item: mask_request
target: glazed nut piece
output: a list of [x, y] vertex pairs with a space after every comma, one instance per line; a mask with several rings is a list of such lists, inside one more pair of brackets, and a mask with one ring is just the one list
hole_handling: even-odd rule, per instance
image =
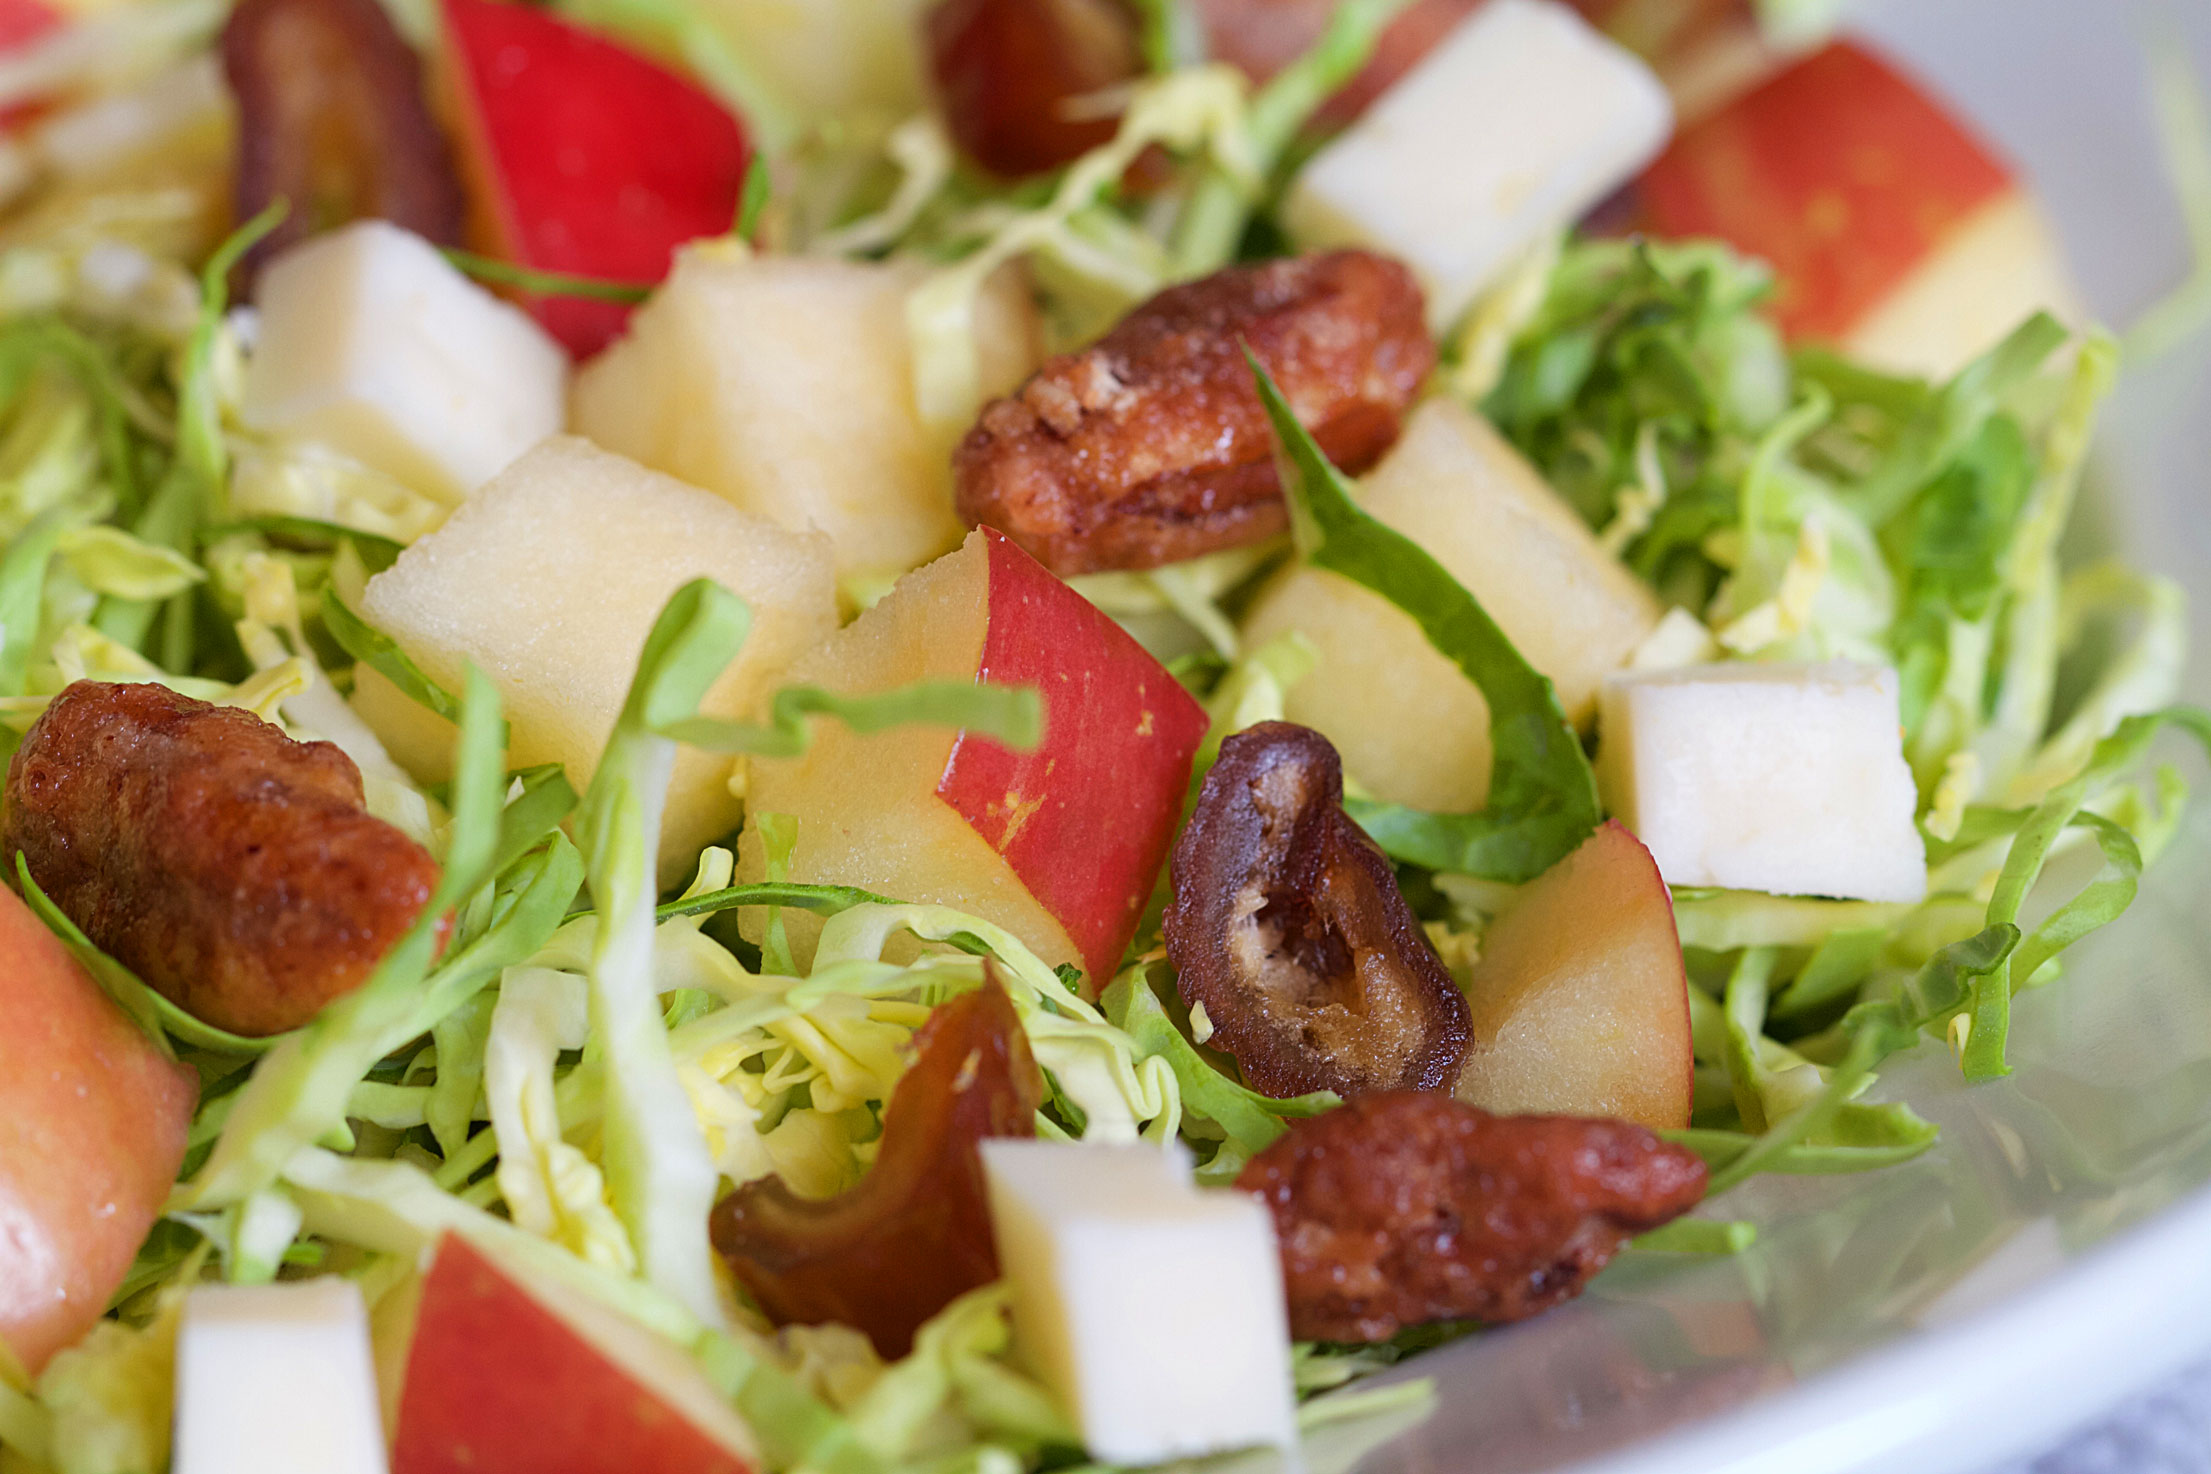
[[361, 218], [383, 218], [440, 245], [460, 244], [467, 204], [447, 141], [425, 103], [418, 54], [397, 31], [379, 0], [239, 0], [221, 34], [224, 73], [238, 106], [238, 167], [234, 186], [237, 218], [248, 219], [280, 197], [291, 207], [283, 222], [248, 254], [244, 269], [249, 280], [267, 259], [307, 236]]
[[958, 509], [968, 524], [996, 527], [1061, 576], [1106, 570], [1150, 568], [1273, 536], [1287, 525], [1269, 428], [1243, 351], [1248, 344], [1332, 461], [1352, 475], [1367, 469], [1396, 440], [1402, 416], [1435, 363], [1421, 290], [1402, 264], [1361, 250], [1235, 266], [1157, 294], [1087, 350], [1050, 359], [1012, 396], [987, 405], [954, 454]]
[[1422, 1323], [1466, 1319], [1497, 1323], [1528, 1318], [1577, 1295], [1629, 1237], [1657, 1228], [1692, 1208], [1704, 1195], [1707, 1168], [1698, 1156], [1628, 1122], [1565, 1116], [1495, 1116], [1445, 1096], [1402, 1092], [1368, 1096], [1301, 1122], [1247, 1163], [1237, 1185], [1260, 1196], [1274, 1215], [1294, 1338], [1369, 1343]]
[[365, 811], [361, 774], [332, 743], [299, 743], [249, 711], [200, 702], [156, 685], [79, 682], [59, 694], [29, 731], [9, 767], [1, 848], [11, 872], [20, 853], [41, 890], [97, 944], [191, 1016], [235, 1034], [264, 1037], [303, 1025], [327, 1003], [358, 985], [417, 920], [439, 879], [438, 865], [419, 844]]
[[887, 1360], [906, 1356], [918, 1328], [961, 1294], [991, 1282], [1000, 1274], [979, 1143], [984, 1138], [1031, 1137], [1043, 1081], [1011, 1000], [992, 974], [982, 988], [939, 1006], [913, 1038], [914, 1059], [886, 1104], [877, 1154], [860, 1183], [833, 1199], [803, 1199], [776, 1177], [746, 1184], [717, 1204], [709, 1223], [713, 1245], [774, 1323], [840, 1323], [860, 1329]]
[[1118, 127], [1115, 113], [1093, 105], [1094, 96], [1136, 78], [1142, 70], [1134, 8], [1127, 0], [939, 0], [923, 22], [933, 75], [947, 125], [963, 149], [992, 173], [1015, 178], [1053, 169], [1110, 140]]
[[1235, 1057], [1250, 1087], [1278, 1098], [1324, 1089], [1349, 1097], [1383, 1090], [1452, 1090], [1470, 1043], [1470, 1009], [1404, 899], [1389, 861], [1343, 809], [1341, 767], [1336, 751], [1318, 732], [1289, 723], [1268, 721], [1226, 739], [1172, 856], [1165, 938], [1183, 998], [1211, 1024], [1210, 1045]]

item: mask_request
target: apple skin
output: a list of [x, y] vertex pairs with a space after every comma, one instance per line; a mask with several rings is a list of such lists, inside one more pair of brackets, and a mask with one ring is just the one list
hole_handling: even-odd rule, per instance
[[1549, 1113], [1618, 1118], [1659, 1130], [1689, 1125], [1694, 1065], [1685, 967], [1668, 891], [1648, 850], [1618, 822], [1608, 822], [1566, 858], [1527, 885], [1483, 936], [1481, 956], [1467, 984], [1474, 1043], [1456, 1091], [1459, 1100], [1501, 1114]]
[[13, 892], [0, 887], [0, 1341], [33, 1375], [57, 1351], [77, 1341], [103, 1313], [166, 1199], [183, 1157], [198, 1090], [197, 1074], [165, 1056]]
[[1001, 533], [984, 528], [989, 554], [988, 623], [976, 679], [989, 683], [1038, 686], [1045, 702], [1045, 740], [1027, 754], [963, 732], [954, 745], [936, 792], [1001, 856], [1038, 902], [1058, 920], [1079, 952], [1094, 990], [1110, 979], [1141, 918], [1180, 816], [1193, 757], [1208, 728], [1208, 716], [1193, 696], [1124, 630]]
[[549, 1286], [534, 1285], [463, 1236], [447, 1233], [423, 1282], [401, 1393], [391, 1474], [752, 1474], [759, 1463], [747, 1430], [683, 1353], [612, 1312]]
[[[667, 275], [676, 247], [693, 239], [726, 233], [734, 222], [750, 152], [743, 126], [717, 100], [683, 76], [536, 7], [499, 0], [443, 0], [443, 15], [450, 56], [443, 82], [476, 212], [471, 234], [487, 253], [536, 269], [635, 283], [657, 283]], [[577, 358], [587, 357], [619, 334], [632, 308], [626, 304], [569, 298], [523, 297], [523, 305]]]
[[1628, 223], [1662, 237], [1712, 236], [1774, 265], [1779, 284], [1775, 315], [1790, 338], [1841, 341], [1981, 211], [2001, 201], [2015, 187], [2009, 171], [1996, 155], [1909, 78], [1862, 46], [1835, 41], [1682, 132], [1632, 186]]

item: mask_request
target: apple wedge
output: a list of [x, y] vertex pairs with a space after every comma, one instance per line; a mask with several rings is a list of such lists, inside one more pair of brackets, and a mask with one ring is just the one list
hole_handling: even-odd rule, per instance
[[392, 1474], [648, 1474], [750, 1474], [761, 1462], [749, 1428], [684, 1352], [615, 1312], [532, 1276], [457, 1233], [445, 1235], [424, 1280], [408, 1355], [391, 1460]]
[[103, 1313], [158, 1214], [183, 1157], [199, 1084], [193, 1071], [164, 1056], [14, 893], [0, 886], [0, 1344], [34, 1375], [56, 1351], [76, 1342]]
[[[757, 816], [786, 813], [799, 821], [789, 879], [861, 886], [902, 900], [946, 904], [1013, 931], [1049, 963], [1080, 966], [1094, 991], [1110, 978], [1137, 925], [1178, 819], [1194, 752], [1208, 725], [1203, 709], [1134, 639], [1001, 534], [987, 529], [970, 534], [959, 550], [905, 577], [883, 600], [791, 667], [787, 680], [847, 692], [879, 691], [927, 679], [1037, 685], [1046, 703], [1043, 743], [1028, 754], [961, 733], [910, 727], [864, 736], [824, 723], [802, 758], [752, 764], [739, 878], [764, 878], [767, 861]], [[804, 962], [817, 924], [801, 914], [785, 917]]]
[[1792, 339], [1833, 342], [1882, 368], [1946, 377], [2038, 308], [2072, 315], [2074, 298], [2053, 239], [2026, 192], [1997, 154], [1910, 78], [1859, 44], [1835, 42], [1805, 58], [1682, 133], [1633, 185], [1629, 221], [1658, 236], [1714, 236], [1773, 265], [1779, 279], [1776, 315]]
[[1467, 1103], [1501, 1114], [1554, 1113], [1618, 1118], [1657, 1129], [1686, 1127], [1691, 1113], [1693, 1066], [1686, 973], [1669, 894], [1649, 851], [1618, 823], [1607, 823], [1562, 861], [1527, 885], [1482, 938], [1482, 954], [1467, 984], [1474, 1039], [1456, 1094]]

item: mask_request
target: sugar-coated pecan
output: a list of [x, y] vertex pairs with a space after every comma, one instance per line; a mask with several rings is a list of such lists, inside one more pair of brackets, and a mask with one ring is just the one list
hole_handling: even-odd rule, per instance
[[1092, 347], [1048, 361], [1015, 395], [989, 404], [954, 454], [959, 512], [970, 524], [997, 527], [1059, 574], [1153, 567], [1274, 535], [1287, 525], [1269, 427], [1242, 351], [1248, 343], [1332, 461], [1354, 474], [1372, 464], [1397, 437], [1401, 416], [1435, 363], [1419, 286], [1401, 262], [1360, 251], [1341, 251], [1230, 268], [1153, 296]]
[[937, 91], [949, 129], [964, 150], [987, 169], [1012, 178], [1054, 169], [1111, 139], [1117, 127], [1116, 113], [1098, 107], [1097, 95], [1136, 77], [1142, 70], [1135, 15], [1126, 0], [940, 0], [926, 16], [925, 29]]
[[1703, 1196], [1707, 1172], [1701, 1158], [1630, 1122], [1559, 1116], [1495, 1116], [1440, 1094], [1400, 1092], [1367, 1096], [1298, 1123], [1244, 1167], [1237, 1185], [1260, 1196], [1273, 1214], [1284, 1268], [1293, 1335], [1300, 1339], [1359, 1342], [1385, 1339], [1405, 1327], [1440, 1320], [1512, 1321], [1535, 1315], [1576, 1295], [1629, 1237], [1659, 1227], [1693, 1207]]
[[467, 202], [445, 137], [425, 105], [419, 60], [377, 0], [238, 0], [221, 35], [224, 72], [238, 105], [237, 213], [246, 220], [280, 197], [290, 202], [287, 218], [247, 257], [247, 277], [270, 256], [312, 234], [361, 218], [382, 217], [438, 244], [460, 244]]
[[938, 1007], [914, 1038], [915, 1057], [887, 1103], [877, 1156], [858, 1185], [832, 1199], [802, 1199], [777, 1177], [746, 1184], [717, 1205], [711, 1220], [712, 1243], [776, 1324], [840, 1322], [863, 1331], [886, 1359], [905, 1356], [919, 1327], [958, 1296], [998, 1277], [979, 1142], [986, 1137], [1031, 1137], [1043, 1087], [1017, 1014], [994, 976], [983, 988]]
[[[1324, 32], [1341, 0], [1195, 0], [1195, 9], [1213, 58], [1238, 67], [1256, 82], [1266, 82], [1310, 50]], [[1318, 121], [1324, 125], [1344, 125], [1357, 117], [1481, 4], [1483, 0], [1413, 0], [1383, 30], [1365, 67], [1319, 109]]]
[[193, 700], [157, 685], [79, 682], [59, 694], [30, 730], [9, 766], [1, 851], [11, 872], [19, 852], [42, 891], [97, 944], [190, 1014], [233, 1033], [260, 1037], [300, 1026], [334, 998], [358, 985], [421, 914], [439, 877], [438, 865], [418, 843], [366, 812], [358, 768], [332, 743], [299, 743], [248, 711]]
[[1343, 810], [1339, 754], [1318, 732], [1289, 723], [1269, 721], [1227, 738], [1173, 853], [1165, 938], [1183, 998], [1210, 1021], [1212, 1045], [1234, 1056], [1252, 1088], [1279, 1098], [1324, 1088], [1346, 1096], [1397, 1089], [1452, 1090], [1470, 1042], [1470, 1011], [1465, 997], [1431, 948], [1384, 855]]

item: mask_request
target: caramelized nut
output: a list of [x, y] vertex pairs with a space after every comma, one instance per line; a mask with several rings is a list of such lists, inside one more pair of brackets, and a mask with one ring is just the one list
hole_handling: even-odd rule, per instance
[[1339, 755], [1321, 734], [1293, 724], [1270, 721], [1227, 738], [1173, 854], [1165, 937], [1183, 998], [1212, 1022], [1212, 1045], [1234, 1056], [1252, 1088], [1280, 1098], [1324, 1088], [1348, 1096], [1391, 1089], [1452, 1090], [1470, 1042], [1470, 1012], [1464, 996], [1431, 948], [1384, 855], [1343, 810]]
[[1494, 1116], [1441, 1095], [1406, 1092], [1368, 1096], [1298, 1123], [1245, 1166], [1237, 1185], [1260, 1196], [1274, 1215], [1295, 1337], [1356, 1343], [1386, 1339], [1409, 1325], [1460, 1318], [1502, 1323], [1527, 1318], [1575, 1296], [1629, 1237], [1658, 1227], [1692, 1208], [1703, 1196], [1707, 1171], [1699, 1157], [1627, 1122], [1558, 1116]]

